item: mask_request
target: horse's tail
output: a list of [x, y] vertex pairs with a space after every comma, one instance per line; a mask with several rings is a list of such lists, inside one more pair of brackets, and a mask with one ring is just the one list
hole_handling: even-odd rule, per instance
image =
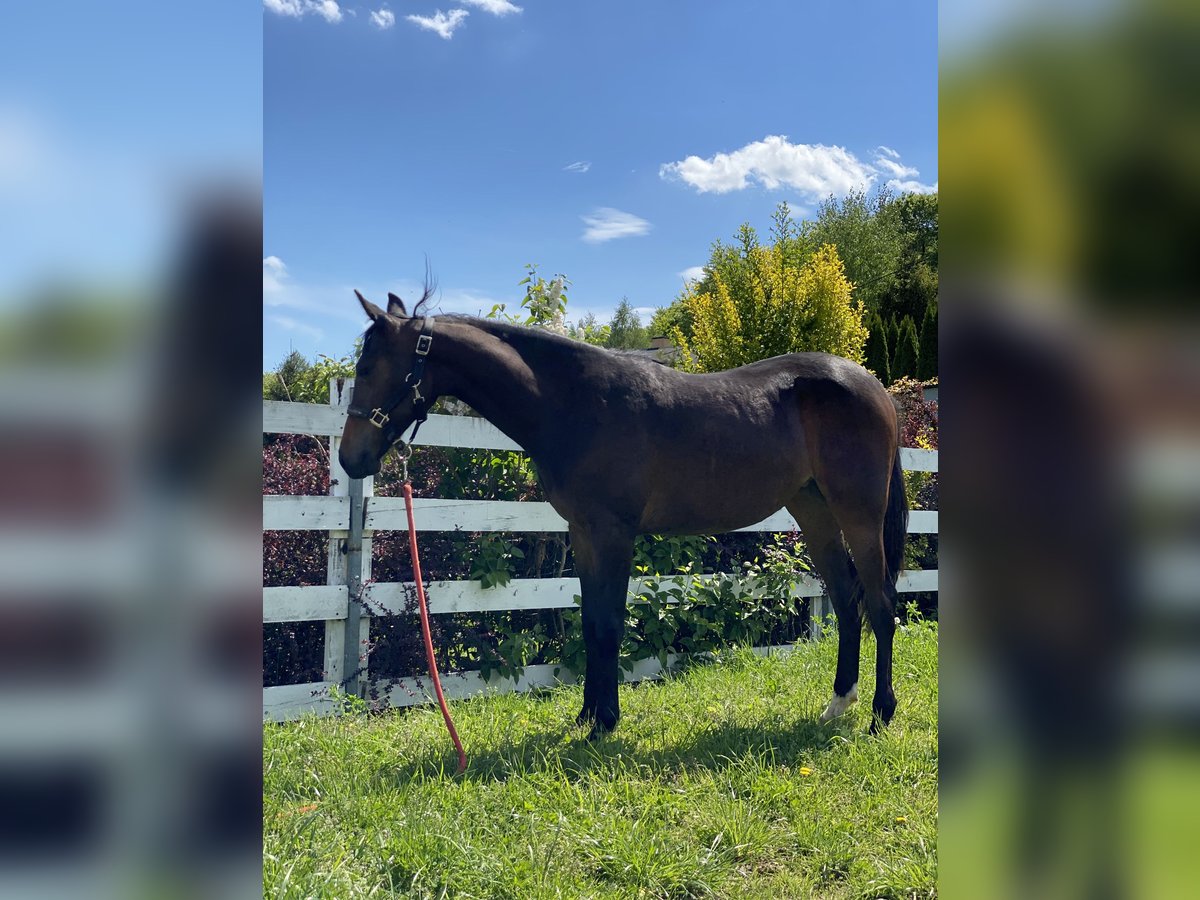
[[889, 490], [889, 496], [884, 519], [884, 554], [888, 571], [887, 576], [894, 587], [902, 569], [906, 539], [909, 513], [899, 449], [897, 449], [893, 464]]

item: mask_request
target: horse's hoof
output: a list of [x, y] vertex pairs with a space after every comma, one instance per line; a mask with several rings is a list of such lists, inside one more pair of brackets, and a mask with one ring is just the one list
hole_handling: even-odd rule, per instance
[[835, 694], [819, 718], [820, 724], [825, 724], [842, 715], [858, 700], [857, 682], [849, 690], [845, 696]]
[[611, 725], [607, 725], [598, 719], [593, 725], [588, 735], [588, 741], [595, 741], [611, 734], [616, 729], [616, 724], [614, 721]]
[[885, 718], [877, 711], [873, 713], [869, 731], [870, 735], [879, 735], [887, 732], [890, 723], [891, 715]]
[[610, 713], [603, 710], [598, 710], [593, 718], [586, 720], [593, 725], [587, 739], [595, 740], [608, 734], [615, 729], [619, 720], [619, 713]]
[[893, 717], [897, 704], [895, 698], [889, 695], [882, 698], [876, 697], [873, 703], [873, 712], [870, 733], [877, 734], [886, 730]]

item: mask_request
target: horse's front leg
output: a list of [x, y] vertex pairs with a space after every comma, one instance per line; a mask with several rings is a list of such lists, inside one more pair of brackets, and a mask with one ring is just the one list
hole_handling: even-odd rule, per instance
[[624, 632], [626, 603], [633, 551], [633, 535], [617, 525], [578, 525], [572, 522], [570, 529], [576, 566], [581, 582], [582, 620], [586, 657], [583, 707], [578, 718], [579, 722], [593, 722], [592, 738], [614, 729], [619, 719], [618, 682], [618, 655]]

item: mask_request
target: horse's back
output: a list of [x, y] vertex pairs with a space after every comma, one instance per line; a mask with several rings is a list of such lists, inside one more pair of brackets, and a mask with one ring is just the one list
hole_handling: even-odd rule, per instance
[[845, 358], [821, 352], [798, 352], [773, 357], [719, 372], [700, 375], [674, 373], [677, 378], [665, 378], [667, 394], [691, 396], [701, 402], [716, 397], [726, 399], [736, 407], [740, 401], [752, 407], [780, 405], [774, 411], [786, 415], [797, 405], [811, 409], [828, 407], [839, 408], [848, 415], [894, 414], [894, 407], [886, 390], [876, 377], [861, 365]]

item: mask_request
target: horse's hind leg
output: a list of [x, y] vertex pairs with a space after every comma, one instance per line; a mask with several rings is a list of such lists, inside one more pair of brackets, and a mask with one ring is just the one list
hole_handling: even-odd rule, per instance
[[815, 567], [824, 582], [838, 619], [838, 657], [832, 699], [820, 717], [820, 722], [827, 722], [841, 715], [858, 699], [857, 686], [860, 660], [862, 615], [854, 570], [842, 538], [842, 533], [827, 503], [815, 485], [810, 485], [787, 504], [787, 509], [798, 522]]
[[895, 614], [897, 598], [896, 588], [888, 572], [884, 551], [883, 530], [879, 520], [857, 520], [843, 526], [843, 533], [854, 559], [858, 577], [861, 582], [866, 613], [877, 641], [876, 658], [876, 686], [872, 706], [874, 716], [870, 730], [875, 731], [889, 723], [897, 706], [892, 683], [892, 666], [893, 642], [896, 625]]
[[891, 721], [896, 705], [892, 682], [892, 649], [895, 626], [896, 593], [893, 573], [889, 573], [885, 548], [885, 518], [888, 513], [892, 467], [883, 460], [894, 460], [895, 451], [893, 447], [875, 467], [862, 462], [856, 467], [845, 466], [827, 467], [818, 479], [818, 484], [841, 531], [852, 557], [856, 591], [861, 591], [862, 604], [877, 641], [876, 658], [876, 686], [873, 701], [872, 731]]

